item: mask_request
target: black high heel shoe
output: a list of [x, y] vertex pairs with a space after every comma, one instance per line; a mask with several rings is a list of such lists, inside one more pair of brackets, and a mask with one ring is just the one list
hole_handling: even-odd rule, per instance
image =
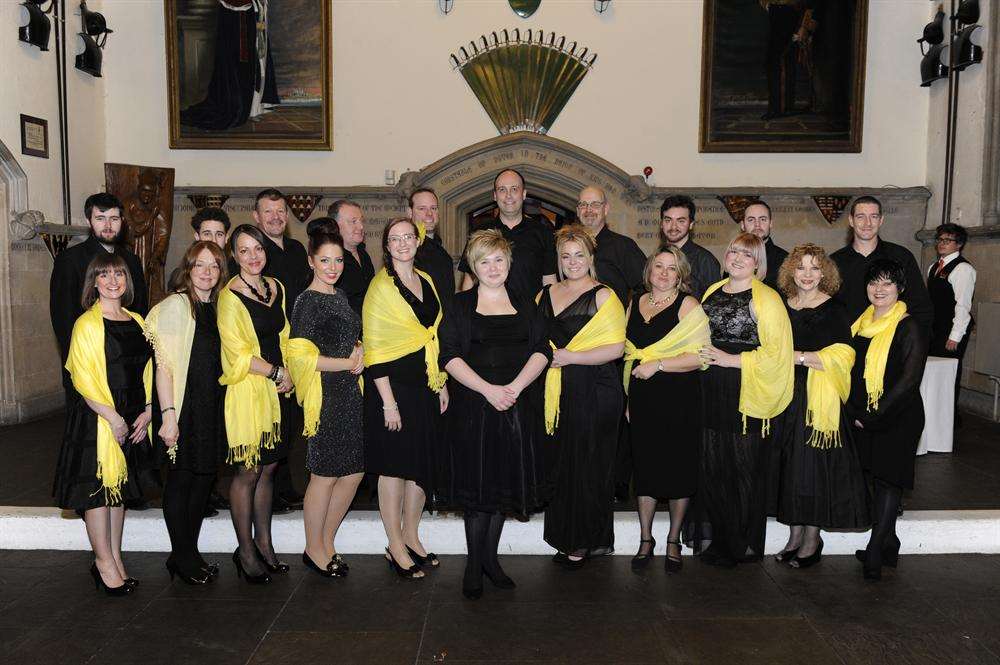
[[407, 552], [413, 561], [421, 567], [431, 566], [429, 567], [434, 568], [439, 566], [440, 562], [436, 554], [428, 552], [426, 556], [422, 556], [417, 553], [407, 545], [405, 545]]
[[[654, 551], [656, 544], [655, 538], [651, 538], [649, 539], [640, 539], [639, 551], [631, 560], [631, 567], [634, 569], [638, 569], [643, 568], [648, 565], [654, 556]], [[649, 551], [645, 554], [641, 553], [643, 544], [650, 543]]]
[[[898, 557], [901, 544], [897, 536], [893, 536], [892, 541], [882, 548], [882, 560], [881, 565], [886, 567], [895, 568], [898, 566]], [[866, 563], [867, 553], [866, 549], [860, 549], [855, 552], [856, 559], [862, 563]]]
[[254, 547], [257, 557], [263, 564], [268, 571], [273, 574], [284, 574], [290, 572], [290, 566], [276, 559], [276, 564], [269, 563], [255, 542]]
[[202, 570], [212, 578], [218, 577], [220, 569], [218, 563], [208, 563], [206, 562], [200, 566], [201, 570]]
[[566, 553], [558, 552], [552, 557], [552, 561], [558, 565], [570, 570], [576, 570], [581, 568], [586, 564], [587, 560], [586, 556], [583, 556], [579, 559], [570, 559]]
[[345, 577], [348, 575], [350, 568], [347, 562], [343, 559], [339, 553], [335, 553], [332, 558], [330, 564], [328, 564], [328, 568], [338, 576]]
[[123, 580], [125, 584], [133, 588], [133, 589], [139, 586], [140, 583], [139, 580], [131, 577], [128, 577]]
[[415, 563], [410, 568], [403, 568], [394, 558], [388, 547], [385, 547], [385, 553], [386, 559], [389, 565], [400, 577], [408, 579], [423, 579], [425, 576], [419, 564]]
[[790, 566], [795, 568], [802, 569], [807, 568], [819, 562], [821, 558], [824, 544], [823, 540], [820, 538], [817, 548], [814, 553], [806, 557], [794, 557], [789, 563]]
[[334, 577], [335, 575], [330, 569], [329, 564], [326, 568], [322, 568], [312, 560], [308, 553], [304, 551], [302, 555], [302, 561], [305, 566], [319, 575], [326, 578]]
[[784, 549], [774, 555], [774, 559], [778, 562], [783, 563], [787, 563], [796, 558], [798, 552], [800, 548], [796, 547], [796, 548], [790, 550]]
[[680, 556], [676, 557], [669, 556], [669, 546], [673, 544], [677, 545], [679, 552], [682, 548], [682, 543], [678, 540], [671, 540], [667, 539], [667, 551], [665, 561], [665, 570], [669, 573], [676, 573], [681, 571], [683, 566], [683, 560]]
[[247, 573], [239, 556], [239, 548], [232, 554], [232, 559], [236, 569], [238, 578], [244, 578], [248, 584], [267, 584], [271, 582], [271, 578], [266, 572], [258, 575], [251, 575]]
[[134, 587], [125, 583], [118, 587], [110, 587], [104, 582], [96, 565], [95, 561], [90, 568], [90, 572], [95, 582], [95, 587], [99, 592], [102, 588], [107, 596], [118, 597], [129, 595], [133, 592]]
[[205, 571], [199, 569], [200, 575], [198, 576], [190, 575], [182, 571], [172, 560], [168, 559], [165, 564], [170, 576], [172, 582], [177, 575], [185, 583], [189, 585], [204, 585], [210, 582], [213, 578]]

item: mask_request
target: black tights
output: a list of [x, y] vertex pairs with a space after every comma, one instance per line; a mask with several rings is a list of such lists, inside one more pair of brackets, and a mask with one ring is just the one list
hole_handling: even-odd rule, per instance
[[881, 566], [883, 552], [888, 549], [894, 549], [898, 540], [895, 529], [898, 511], [902, 495], [902, 488], [876, 478], [873, 482], [874, 490], [874, 518], [875, 522], [872, 527], [871, 536], [866, 551], [866, 566], [870, 568], [877, 568]]
[[276, 559], [271, 539], [272, 501], [274, 485], [274, 476], [277, 463], [248, 469], [240, 467], [230, 486], [230, 510], [239, 545], [240, 554], [244, 567], [250, 575], [260, 574], [262, 570], [255, 554], [255, 546], [271, 564], [275, 563]]
[[500, 513], [492, 513], [470, 510], [464, 512], [464, 521], [468, 553], [463, 586], [470, 589], [482, 587], [482, 575], [484, 571], [494, 579], [507, 578], [498, 561], [498, 547], [505, 521], [504, 515]]
[[171, 468], [168, 472], [162, 498], [163, 514], [171, 543], [171, 560], [181, 571], [194, 576], [206, 563], [198, 551], [198, 539], [208, 500], [215, 478], [215, 473], [199, 474], [190, 471]]

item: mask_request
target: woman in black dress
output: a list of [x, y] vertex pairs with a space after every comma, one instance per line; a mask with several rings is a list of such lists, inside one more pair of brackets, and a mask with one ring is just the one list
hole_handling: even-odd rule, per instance
[[771, 454], [770, 424], [791, 401], [794, 379], [791, 327], [783, 300], [775, 291], [761, 282], [767, 271], [765, 245], [755, 234], [741, 233], [728, 245], [723, 266], [730, 277], [707, 288], [702, 305], [710, 320], [711, 344], [700, 354], [709, 367], [702, 377], [702, 430], [694, 544], [699, 550], [707, 539], [712, 543], [700, 555], [701, 562], [726, 567], [762, 559], [766, 532], [769, 464]]
[[286, 457], [293, 421], [289, 412], [294, 407], [287, 394], [293, 389], [284, 358], [289, 332], [285, 311], [284, 290], [279, 281], [262, 275], [266, 262], [263, 235], [255, 226], [242, 225], [233, 230], [228, 247], [240, 271], [219, 294], [218, 323], [222, 347], [222, 384], [226, 385], [225, 420], [229, 449], [228, 460], [238, 468], [230, 486], [231, 514], [239, 545], [232, 558], [238, 574], [253, 584], [270, 582], [269, 573], [286, 573], [290, 568], [276, 558], [271, 537], [272, 503], [275, 471], [279, 461]]
[[[662, 247], [647, 260], [644, 276], [647, 292], [633, 296], [627, 315], [626, 378], [629, 430], [632, 449], [633, 475], [641, 529], [640, 547], [631, 564], [636, 568], [647, 565], [653, 556], [655, 545], [652, 527], [658, 499], [668, 501], [670, 517], [665, 566], [669, 572], [679, 571], [682, 566], [680, 532], [688, 505], [697, 488], [699, 438], [701, 433], [701, 392], [699, 375], [694, 371], [702, 367], [698, 352], [709, 340], [708, 320], [696, 298], [689, 295], [690, 266], [682, 251], [674, 247]], [[669, 404], [669, 415], [664, 413]]]
[[463, 582], [463, 595], [474, 600], [483, 594], [483, 573], [499, 588], [513, 588], [515, 584], [500, 567], [497, 552], [506, 514], [526, 517], [543, 503], [544, 466], [541, 458], [542, 422], [538, 387], [535, 380], [547, 365], [551, 354], [543, 321], [537, 316], [535, 303], [512, 296], [505, 286], [511, 263], [511, 245], [497, 229], [474, 232], [466, 246], [466, 260], [477, 276], [477, 286], [456, 296], [441, 326], [441, 364], [454, 380], [449, 415], [451, 489], [448, 493], [448, 504], [463, 509], [468, 554]]
[[140, 447], [149, 446], [148, 429], [151, 418], [150, 394], [152, 385], [151, 350], [142, 333], [143, 318], [123, 308], [133, 299], [133, 285], [126, 263], [116, 254], [102, 252], [87, 265], [82, 296], [83, 313], [74, 324], [66, 367], [81, 398], [71, 405], [55, 477], [54, 494], [59, 508], [74, 510], [83, 517], [95, 559], [89, 570], [97, 588], [115, 597], [132, 593], [138, 582], [128, 576], [121, 555], [124, 514], [123, 502], [143, 497], [137, 482], [136, 461]]
[[[624, 310], [614, 293], [596, 280], [594, 264], [595, 241], [581, 225], [569, 225], [556, 233], [556, 249], [562, 281], [543, 288], [539, 302], [540, 311], [547, 321], [549, 340], [553, 348], [551, 366], [561, 372], [561, 391], [552, 404], [552, 368], [546, 376], [546, 426], [552, 435], [546, 444], [550, 456], [548, 473], [553, 486], [553, 495], [545, 513], [544, 540], [559, 551], [552, 560], [568, 568], [579, 568], [585, 563], [588, 550], [613, 548], [614, 462], [624, 399], [620, 371], [614, 361], [623, 355], [625, 334]], [[595, 344], [581, 344], [579, 339], [590, 337], [595, 324], [603, 328]], [[557, 421], [549, 422], [549, 412], [557, 405]]]
[[225, 456], [225, 433], [222, 408], [224, 391], [218, 380], [222, 374], [221, 349], [215, 307], [226, 270], [224, 254], [214, 242], [197, 242], [186, 251], [177, 275], [178, 292], [167, 297], [152, 309], [146, 319], [146, 334], [156, 352], [156, 387], [162, 423], [157, 433], [167, 448], [170, 464], [162, 499], [163, 513], [171, 543], [171, 553], [165, 564], [172, 578], [177, 574], [187, 584], [205, 584], [218, 572], [217, 566], [208, 564], [198, 551], [198, 538], [218, 466]]
[[[332, 223], [327, 229], [315, 225], [309, 236], [309, 262], [314, 275], [311, 285], [297, 298], [291, 321], [292, 346], [305, 339], [314, 345], [310, 351], [311, 370], [303, 380], [294, 370], [297, 397], [303, 405], [306, 418], [305, 428], [308, 444], [306, 464], [310, 477], [304, 499], [303, 516], [306, 540], [302, 563], [324, 577], [344, 577], [349, 567], [335, 549], [336, 534], [352, 502], [364, 472], [364, 452], [362, 434], [362, 396], [358, 376], [363, 369], [363, 352], [360, 344], [361, 318], [351, 307], [344, 292], [335, 286], [345, 268], [343, 240]], [[317, 387], [319, 396], [311, 394]], [[293, 360], [293, 370], [299, 361]]]
[[777, 280], [778, 286], [787, 297], [786, 304], [793, 331], [795, 367], [795, 387], [792, 401], [776, 427], [777, 475], [772, 493], [777, 497], [776, 517], [790, 528], [788, 542], [775, 558], [797, 568], [807, 568], [820, 560], [823, 547], [819, 529], [860, 529], [869, 526], [868, 497], [849, 421], [842, 408], [847, 397], [854, 355], [849, 322], [843, 304], [831, 297], [839, 290], [840, 277], [835, 264], [818, 245], [805, 244], [796, 247], [781, 266]]
[[417, 229], [408, 219], [396, 219], [385, 226], [382, 239], [384, 266], [373, 278], [365, 297], [362, 318], [367, 390], [364, 395], [365, 471], [378, 475], [379, 509], [388, 539], [386, 558], [390, 566], [401, 576], [413, 579], [424, 577], [424, 569], [439, 566], [438, 557], [424, 548], [418, 533], [419, 522], [426, 501], [434, 499], [442, 452], [442, 416], [448, 405], [447, 377], [438, 366], [439, 343], [436, 332], [441, 319], [441, 306], [431, 278], [413, 265], [418, 243]]
[[924, 425], [924, 411], [919, 389], [927, 356], [927, 338], [919, 323], [907, 314], [906, 304], [898, 299], [906, 287], [905, 272], [899, 264], [889, 259], [878, 259], [871, 264], [865, 276], [870, 306], [852, 326], [853, 342], [856, 358], [852, 374], [848, 413], [853, 422], [861, 463], [873, 487], [874, 503], [874, 522], [867, 549], [855, 552], [862, 564], [865, 579], [880, 580], [882, 566], [896, 567], [900, 545], [895, 526], [903, 489], [913, 489], [915, 454]]

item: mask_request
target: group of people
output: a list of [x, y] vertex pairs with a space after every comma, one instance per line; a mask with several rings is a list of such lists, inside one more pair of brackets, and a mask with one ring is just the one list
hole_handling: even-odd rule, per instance
[[398, 576], [418, 580], [441, 563], [420, 541], [420, 518], [427, 506], [463, 511], [468, 552], [462, 590], [470, 600], [482, 596], [484, 575], [497, 588], [515, 587], [497, 557], [505, 519], [544, 511], [544, 540], [556, 550], [554, 562], [570, 570], [614, 549], [613, 510], [616, 483], [630, 476], [637, 499], [642, 542], [631, 564], [640, 569], [654, 557], [653, 521], [659, 501], [669, 508], [665, 569], [680, 572], [684, 543], [707, 563], [726, 567], [762, 558], [767, 515], [791, 527], [778, 559], [800, 569], [813, 565], [822, 555], [821, 529], [872, 529], [869, 545], [856, 553], [869, 580], [897, 562], [895, 522], [902, 490], [913, 485], [913, 460], [924, 420], [919, 385], [929, 345], [959, 355], [968, 334], [970, 289], [946, 287], [952, 275], [976, 274], [960, 255], [965, 230], [950, 224], [938, 228], [939, 261], [929, 296], [915, 260], [904, 247], [879, 239], [882, 206], [874, 197], [859, 197], [850, 208], [851, 244], [830, 255], [813, 243], [784, 252], [771, 241], [771, 209], [762, 201], [750, 205], [721, 262], [690, 238], [697, 210], [689, 196], [669, 196], [661, 207], [661, 245], [647, 259], [634, 241], [607, 228], [610, 201], [596, 186], [580, 191], [578, 222], [554, 231], [547, 221], [524, 214], [526, 187], [520, 172], [505, 169], [493, 182], [498, 215], [472, 232], [459, 262], [460, 283], [437, 232], [438, 200], [432, 189], [410, 194], [406, 217], [387, 222], [381, 236], [382, 268], [376, 271], [365, 245], [364, 214], [358, 203], [341, 199], [308, 225], [308, 248], [286, 235], [288, 205], [282, 192], [270, 188], [257, 195], [251, 224], [234, 227], [222, 209], [204, 208], [193, 219], [195, 239], [171, 279], [171, 294], [147, 312], [141, 271], [122, 243], [122, 204], [108, 194], [95, 194], [85, 204], [92, 238], [58, 256], [52, 279], [53, 323], [67, 369], [67, 424], [54, 487], [57, 503], [82, 515], [95, 556], [94, 585], [114, 596], [136, 589], [120, 555], [125, 504], [140, 495], [139, 474], [164, 463], [168, 469], [162, 505], [172, 549], [165, 567], [188, 584], [208, 584], [220, 571], [197, 550], [199, 529], [220, 462], [234, 466], [228, 499], [238, 546], [231, 556], [238, 575], [258, 585], [290, 570], [276, 555], [270, 532], [276, 472], [299, 435], [307, 441], [303, 565], [323, 577], [346, 577], [350, 565], [336, 550], [335, 537], [365, 473], [377, 478], [378, 506], [387, 537], [385, 559]]

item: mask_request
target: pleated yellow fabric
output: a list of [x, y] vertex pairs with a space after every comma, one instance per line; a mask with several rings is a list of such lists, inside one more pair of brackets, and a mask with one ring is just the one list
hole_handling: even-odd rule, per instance
[[[625, 311], [618, 297], [612, 292], [595, 314], [576, 334], [565, 346], [566, 350], [576, 352], [589, 350], [611, 344], [621, 343], [625, 341]], [[558, 426], [562, 368], [558, 367], [549, 367], [546, 373], [544, 391], [544, 412], [546, 432], [552, 435]]]
[[[710, 333], [709, 320], [702, 307], [698, 306], [687, 313], [667, 335], [653, 344], [640, 349], [626, 338], [625, 347], [623, 381], [625, 392], [628, 393], [631, 374], [634, 365], [678, 356], [687, 353], [697, 354], [701, 348], [710, 343]], [[707, 366], [702, 365], [702, 370]]]
[[382, 268], [374, 277], [368, 288], [362, 310], [362, 322], [365, 366], [391, 362], [423, 348], [425, 352], [425, 360], [429, 388], [438, 393], [447, 381], [447, 374], [439, 369], [438, 361], [440, 348], [437, 333], [442, 317], [439, 298], [432, 279], [424, 271], [414, 270], [431, 285], [434, 297], [438, 300], [439, 312], [433, 324], [429, 328], [422, 325], [386, 270]]
[[[770, 420], [784, 411], [792, 399], [794, 388], [794, 353], [791, 326], [783, 300], [778, 293], [758, 280], [753, 278], [751, 299], [758, 326], [759, 348], [741, 353], [741, 386], [739, 402], [739, 410], [743, 418], [743, 431], [745, 435], [747, 417], [762, 419], [762, 434], [766, 436], [770, 431]], [[714, 284], [707, 289], [702, 301], [729, 281], [728, 277]]]
[[877, 410], [879, 401], [884, 391], [884, 377], [889, 351], [898, 323], [907, 313], [907, 304], [899, 300], [887, 313], [878, 319], [874, 319], [874, 306], [870, 305], [854, 323], [851, 329], [853, 335], [872, 339], [866, 353], [864, 374], [867, 396], [867, 411]]
[[813, 430], [807, 442], [812, 447], [823, 449], [842, 446], [839, 429], [841, 406], [849, 397], [851, 380], [851, 371], [855, 358], [855, 350], [845, 343], [836, 343], [820, 349], [816, 353], [823, 365], [823, 369], [808, 368], [806, 390], [807, 398], [806, 425], [811, 426]]
[[168, 296], [150, 310], [145, 319], [144, 334], [154, 350], [158, 367], [164, 369], [171, 375], [173, 391], [172, 397], [176, 415], [179, 420], [184, 398], [189, 360], [195, 332], [196, 324], [188, 297], [183, 294], [175, 293]]
[[322, 386], [321, 373], [316, 369], [318, 360], [320, 355], [318, 347], [311, 341], [305, 338], [290, 338], [288, 346], [288, 367], [295, 389], [296, 399], [303, 409], [304, 419], [303, 435], [307, 437], [314, 436], [318, 430], [320, 413], [322, 404]]
[[[261, 357], [260, 345], [247, 308], [229, 287], [238, 277], [232, 279], [220, 293], [217, 308], [218, 326], [221, 340], [223, 376], [219, 379], [220, 384], [227, 386], [224, 413], [229, 450], [227, 460], [231, 463], [243, 463], [247, 469], [259, 465], [261, 447], [272, 449], [281, 436], [280, 431], [281, 416], [279, 398], [276, 385], [265, 376], [249, 373], [251, 358]], [[287, 358], [290, 327], [286, 316], [285, 324], [278, 336], [282, 355]], [[284, 312], [284, 291], [282, 287], [282, 308]]]
[[[107, 379], [104, 324], [100, 300], [80, 316], [74, 324], [68, 356], [65, 367], [70, 374], [75, 389], [83, 398], [114, 408], [114, 402]], [[97, 478], [101, 481], [108, 505], [121, 503], [121, 487], [128, 477], [126, 460], [119, 442], [115, 439], [110, 423], [97, 415]], [[143, 375], [146, 400], [150, 401], [152, 388], [152, 362], [147, 362]], [[138, 314], [124, 310], [140, 327], [144, 327], [143, 318]], [[151, 437], [151, 426], [146, 433]]]

